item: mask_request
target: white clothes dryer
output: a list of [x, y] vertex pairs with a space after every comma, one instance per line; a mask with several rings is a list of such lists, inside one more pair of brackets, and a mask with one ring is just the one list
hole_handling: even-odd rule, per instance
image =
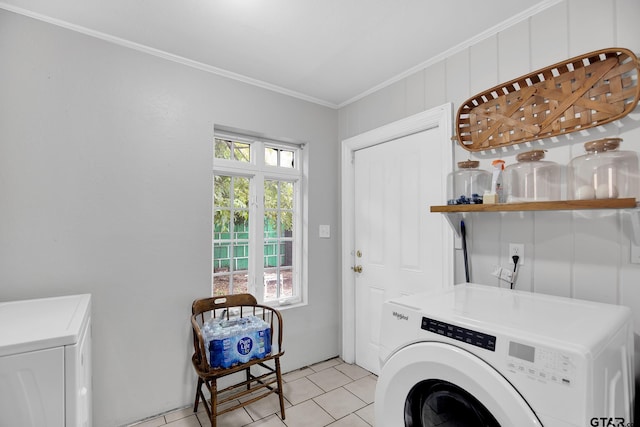
[[626, 307], [473, 284], [461, 284], [445, 290], [402, 297], [388, 301], [383, 306], [381, 332], [381, 369], [375, 393], [375, 422], [377, 427], [513, 427], [626, 426], [631, 423], [634, 394], [633, 327], [630, 309]]

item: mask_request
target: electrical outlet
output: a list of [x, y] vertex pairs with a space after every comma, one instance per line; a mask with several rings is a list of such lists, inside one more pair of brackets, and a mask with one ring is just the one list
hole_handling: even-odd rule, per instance
[[510, 243], [509, 246], [509, 257], [508, 262], [513, 265], [513, 256], [518, 256], [519, 258], [518, 262], [518, 266], [520, 266], [524, 265], [524, 244], [518, 243]]

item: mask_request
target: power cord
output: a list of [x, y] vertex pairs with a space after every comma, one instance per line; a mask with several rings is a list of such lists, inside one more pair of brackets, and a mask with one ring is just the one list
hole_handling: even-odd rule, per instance
[[514, 268], [512, 278], [512, 280], [510, 284], [510, 288], [513, 289], [516, 278], [516, 272], [518, 264], [519, 258], [519, 256], [517, 255], [513, 255], [512, 258], [514, 264]]

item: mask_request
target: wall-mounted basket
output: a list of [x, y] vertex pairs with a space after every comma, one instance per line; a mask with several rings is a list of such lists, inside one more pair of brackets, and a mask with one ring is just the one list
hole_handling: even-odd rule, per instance
[[640, 64], [633, 52], [622, 48], [610, 48], [587, 53], [536, 71], [492, 88], [465, 101], [458, 110], [456, 121], [456, 139], [464, 149], [471, 151], [482, 151], [560, 135], [601, 125], [619, 119], [634, 110], [640, 98], [640, 87], [638, 83]]

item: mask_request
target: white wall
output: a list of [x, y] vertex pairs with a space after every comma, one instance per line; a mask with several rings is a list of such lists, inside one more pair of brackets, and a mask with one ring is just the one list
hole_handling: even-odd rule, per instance
[[[615, 46], [624, 47], [640, 54], [640, 3], [636, 0], [567, 0], [512, 26], [396, 83], [340, 109], [339, 130], [341, 140], [447, 102], [453, 102], [455, 111], [468, 97], [500, 83], [577, 55], [598, 49]], [[521, 269], [517, 285], [521, 289], [627, 305], [634, 310], [636, 332], [640, 332], [640, 265], [630, 263], [629, 218], [627, 213], [615, 211], [539, 212], [471, 215], [467, 222], [473, 281], [497, 285], [497, 280], [490, 275], [494, 265], [508, 266], [508, 242], [525, 242], [525, 264]], [[570, 159], [583, 153], [583, 142], [611, 135], [618, 135], [624, 138], [622, 149], [640, 151], [640, 106], [632, 114], [620, 121], [585, 134], [575, 135], [494, 153], [472, 154], [457, 146], [455, 150], [455, 162], [465, 160], [469, 157], [480, 160], [482, 168], [488, 169], [493, 159], [502, 158], [509, 164], [513, 163], [516, 152], [540, 146], [548, 150], [547, 159], [566, 165]], [[465, 278], [460, 254], [457, 250], [456, 280], [461, 283]]]
[[[284, 310], [286, 353], [282, 361], [284, 370], [292, 370], [339, 354], [338, 138], [337, 111], [223, 78], [24, 17], [0, 9], [0, 268], [0, 301], [80, 293], [93, 293], [94, 391], [94, 426], [114, 427], [193, 402], [194, 374], [190, 362], [192, 346], [188, 320], [193, 299], [211, 295], [211, 248], [212, 136], [214, 124], [261, 132], [272, 137], [286, 137], [306, 142], [311, 153], [309, 173], [309, 306]], [[316, 234], [320, 223], [334, 226], [333, 238], [320, 240]]]

